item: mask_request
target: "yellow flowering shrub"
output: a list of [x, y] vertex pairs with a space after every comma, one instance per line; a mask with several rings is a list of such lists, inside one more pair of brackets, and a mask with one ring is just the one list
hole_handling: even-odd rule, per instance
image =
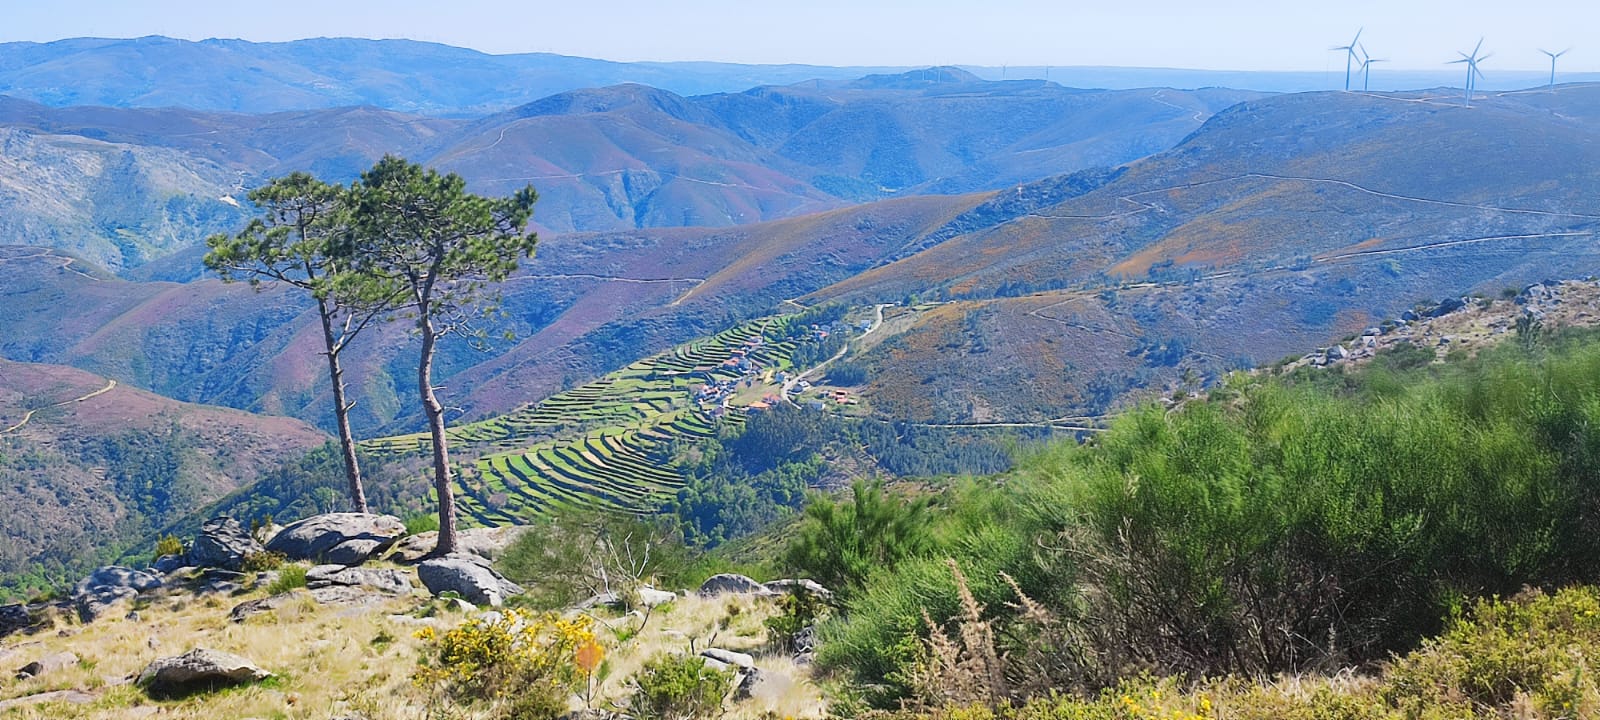
[[513, 609], [478, 617], [443, 633], [428, 627], [418, 631], [417, 637], [431, 644], [423, 654], [413, 681], [428, 692], [433, 706], [486, 704], [494, 717], [525, 719], [554, 718], [566, 712], [570, 699], [585, 687], [604, 653], [593, 631], [593, 619], [587, 616], [564, 618], [552, 613], [539, 614]]

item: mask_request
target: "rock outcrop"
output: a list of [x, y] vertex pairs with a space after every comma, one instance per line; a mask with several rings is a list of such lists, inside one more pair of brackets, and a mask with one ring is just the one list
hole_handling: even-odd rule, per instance
[[59, 671], [77, 665], [81, 659], [75, 654], [70, 652], [62, 652], [48, 655], [31, 662], [16, 671], [17, 679], [33, 678]]
[[[507, 526], [492, 528], [476, 528], [459, 531], [457, 537], [457, 551], [474, 554], [489, 559], [497, 558], [528, 529], [524, 526]], [[404, 563], [420, 562], [433, 553], [436, 547], [438, 535], [436, 530], [408, 536], [396, 544], [388, 559]]]
[[74, 586], [72, 596], [72, 602], [81, 622], [89, 623], [106, 614], [119, 603], [136, 597], [139, 593], [160, 588], [164, 583], [152, 574], [119, 566], [108, 566], [97, 569]]
[[198, 648], [182, 655], [157, 659], [148, 665], [140, 674], [136, 682], [154, 697], [177, 696], [272, 678], [272, 673], [259, 667], [247, 659], [237, 655], [202, 648]]
[[352, 567], [334, 564], [316, 566], [307, 571], [307, 587], [314, 590], [327, 587], [342, 586], [368, 589], [390, 595], [408, 595], [414, 587], [409, 576], [402, 570]]
[[207, 520], [201, 527], [188, 554], [189, 563], [201, 567], [211, 567], [237, 571], [242, 570], [246, 558], [266, 550], [236, 519], [224, 516]]
[[833, 592], [815, 581], [808, 579], [778, 579], [763, 584], [767, 589], [779, 594], [798, 594], [802, 593], [811, 595], [826, 602], [833, 600]]
[[310, 517], [288, 525], [267, 543], [265, 550], [282, 553], [292, 560], [326, 561], [346, 565], [360, 564], [388, 547], [405, 534], [404, 524], [395, 516], [357, 513], [331, 513]]
[[698, 594], [703, 597], [712, 597], [724, 594], [741, 594], [770, 595], [774, 593], [762, 584], [747, 576], [735, 574], [718, 574], [707, 579], [698, 590]]
[[453, 553], [444, 557], [427, 560], [417, 566], [418, 578], [435, 597], [447, 592], [454, 592], [463, 599], [478, 605], [501, 606], [505, 598], [523, 593], [524, 589], [508, 580], [487, 565], [487, 561], [477, 556], [463, 553]]

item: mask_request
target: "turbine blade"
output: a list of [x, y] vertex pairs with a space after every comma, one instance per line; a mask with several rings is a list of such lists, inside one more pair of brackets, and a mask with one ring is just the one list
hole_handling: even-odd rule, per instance
[[1478, 52], [1481, 48], [1484, 42], [1484, 38], [1480, 37], [1480, 41], [1475, 48], [1472, 54], [1474, 56], [1476, 56]]
[[1358, 43], [1361, 36], [1364, 31], [1364, 27], [1359, 28], [1357, 33], [1352, 41], [1352, 46]]

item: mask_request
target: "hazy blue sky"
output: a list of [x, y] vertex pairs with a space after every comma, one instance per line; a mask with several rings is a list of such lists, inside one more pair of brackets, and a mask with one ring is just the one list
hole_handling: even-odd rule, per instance
[[787, 3], [759, 0], [592, 0], [491, 2], [487, 0], [206, 0], [0, 0], [0, 40], [44, 41], [77, 36], [128, 37], [155, 34], [192, 39], [231, 37], [268, 41], [320, 36], [403, 37], [475, 48], [495, 53], [540, 51], [621, 60], [707, 60], [845, 65], [1115, 65], [1223, 69], [1342, 70], [1342, 59], [1325, 48], [1346, 42], [1360, 26], [1370, 54], [1392, 60], [1386, 69], [1436, 69], [1484, 35], [1495, 56], [1485, 68], [1536, 69], [1549, 67], [1538, 49], [1577, 48], [1561, 62], [1563, 70], [1600, 70], [1600, 2], [1593, 0], [1460, 0], [1453, 2], [1390, 0], [1097, 0], [1093, 1], [951, 0], [815, 0]]

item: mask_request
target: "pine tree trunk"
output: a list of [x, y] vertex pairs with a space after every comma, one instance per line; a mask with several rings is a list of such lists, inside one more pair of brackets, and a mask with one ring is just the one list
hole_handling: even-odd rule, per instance
[[338, 347], [333, 328], [332, 319], [326, 301], [319, 298], [318, 302], [324, 334], [335, 408], [337, 430], [348, 481], [350, 498], [355, 511], [361, 513], [369, 512], [348, 414], [349, 406], [346, 400], [342, 366], [339, 357], [342, 348]]
[[437, 338], [431, 319], [424, 308], [419, 314], [418, 326], [421, 331], [421, 354], [419, 364], [419, 387], [424, 411], [429, 427], [433, 448], [434, 482], [439, 504], [439, 523], [438, 538], [435, 554], [442, 555], [456, 551], [456, 535], [457, 525], [449, 463], [446, 430], [443, 408], [434, 391], [431, 381], [431, 370]]

